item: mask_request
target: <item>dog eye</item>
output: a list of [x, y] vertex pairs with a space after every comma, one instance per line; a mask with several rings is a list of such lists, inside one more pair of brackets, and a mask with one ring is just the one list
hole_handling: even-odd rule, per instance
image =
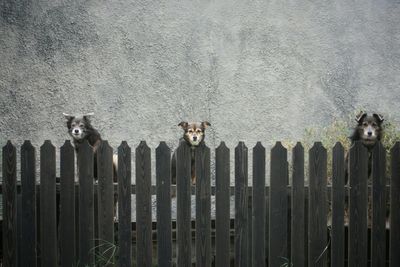
[[199, 129], [195, 132], [199, 133], [203, 132]]
[[80, 124], [79, 127], [83, 128], [85, 126], [82, 124]]
[[363, 126], [368, 126], [368, 124], [369, 123], [365, 122], [364, 121]]
[[193, 133], [193, 130], [188, 130], [189, 133]]
[[376, 123], [372, 123], [372, 126], [375, 127], [378, 125]]

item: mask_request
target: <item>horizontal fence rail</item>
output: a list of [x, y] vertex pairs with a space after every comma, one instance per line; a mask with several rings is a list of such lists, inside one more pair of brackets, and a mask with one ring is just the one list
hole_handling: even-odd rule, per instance
[[[113, 148], [104, 140], [95, 151], [86, 141], [77, 153], [69, 140], [60, 147], [58, 162], [56, 147], [48, 140], [38, 150], [27, 140], [20, 148], [21, 160], [17, 167], [17, 148], [9, 141], [2, 150], [3, 178], [0, 188], [2, 199], [1, 266], [193, 266], [339, 266], [400, 266], [400, 149], [399, 142], [388, 153], [380, 142], [370, 151], [357, 141], [347, 152], [339, 142], [331, 149], [317, 142], [307, 152], [300, 142], [290, 152], [278, 141], [270, 152], [270, 162], [266, 163], [266, 149], [259, 141], [252, 150], [252, 171], [248, 166], [249, 154], [247, 146], [241, 141], [232, 151], [223, 142], [216, 148], [214, 160], [210, 148], [203, 144], [193, 148], [182, 142], [174, 152], [163, 142], [154, 150], [155, 163], [152, 167], [152, 151], [143, 140], [133, 151], [124, 141], [116, 151], [118, 164], [113, 165]], [[40, 159], [40, 174], [36, 173], [36, 152]], [[136, 183], [131, 184], [133, 157]], [[60, 163], [60, 177], [56, 177], [56, 162]], [[156, 185], [150, 184], [154, 168]], [[266, 164], [270, 165], [270, 173], [266, 174]], [[230, 156], [231, 151], [234, 156], [233, 167]], [[176, 184], [172, 184], [172, 177], [176, 177]], [[215, 176], [215, 187], [211, 182]], [[177, 164], [172, 168], [172, 160]]]

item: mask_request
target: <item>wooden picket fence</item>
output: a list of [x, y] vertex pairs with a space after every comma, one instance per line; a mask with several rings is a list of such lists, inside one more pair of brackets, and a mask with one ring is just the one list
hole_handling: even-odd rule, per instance
[[[210, 174], [210, 149], [204, 145], [195, 149], [197, 183], [195, 187], [195, 244], [192, 249], [191, 187], [191, 148], [183, 143], [177, 149], [177, 221], [177, 257], [173, 257], [171, 206], [171, 190], [176, 188], [171, 184], [171, 149], [162, 141], [155, 151], [156, 186], [151, 186], [151, 149], [142, 141], [134, 153], [136, 184], [131, 185], [131, 149], [125, 141], [118, 148], [118, 186], [113, 185], [112, 149], [105, 140], [97, 150], [98, 182], [93, 179], [93, 150], [87, 143], [82, 146], [77, 160], [79, 168], [79, 184], [75, 182], [75, 152], [69, 140], [60, 149], [60, 183], [56, 179], [56, 149], [48, 140], [40, 148], [40, 184], [36, 184], [36, 151], [28, 140], [21, 147], [21, 183], [17, 182], [16, 147], [9, 142], [3, 147], [3, 180], [1, 188], [3, 200], [2, 262], [3, 266], [124, 266], [193, 266], [232, 266], [335, 266], [400, 266], [400, 143], [391, 148], [391, 170], [390, 191], [388, 191], [386, 172], [386, 151], [380, 143], [375, 146], [372, 155], [372, 185], [367, 181], [369, 153], [361, 143], [356, 143], [349, 151], [349, 186], [345, 185], [345, 151], [340, 143], [334, 145], [332, 166], [327, 166], [327, 150], [319, 143], [315, 143], [308, 153], [308, 184], [305, 186], [305, 154], [300, 142], [293, 148], [291, 163], [293, 169], [290, 173], [286, 150], [278, 141], [271, 151], [270, 164], [270, 185], [266, 187], [266, 149], [259, 143], [253, 148], [252, 185], [248, 185], [248, 149], [242, 141], [234, 150], [234, 187], [230, 187], [230, 151], [223, 142], [215, 151], [215, 186], [211, 187]], [[156, 244], [157, 258], [153, 258], [152, 215], [151, 196], [155, 192], [157, 201]], [[234, 227], [234, 243], [230, 239], [230, 196], [235, 198]], [[114, 191], [118, 191], [118, 223], [114, 222], [113, 200]], [[390, 230], [385, 227], [387, 207], [386, 200], [390, 196]], [[94, 251], [106, 258], [115, 256], [115, 261], [97, 263]], [[345, 204], [349, 203], [349, 227], [344, 226]], [[368, 226], [368, 201], [372, 201], [372, 225]], [[211, 218], [211, 195], [215, 196], [215, 218]], [[327, 167], [332, 168], [332, 185], [327, 185]], [[136, 193], [136, 211], [131, 209], [131, 195]], [[331, 208], [333, 225], [327, 225], [327, 214]], [[136, 212], [136, 228], [132, 227], [131, 212]], [[215, 231], [215, 243], [211, 237], [211, 230]], [[292, 184], [288, 184], [289, 172], [292, 176]], [[101, 244], [111, 244], [115, 251]], [[132, 244], [135, 244], [136, 253], [132, 253]], [[17, 195], [22, 199], [17, 206]], [[215, 228], [210, 226], [215, 219]]]

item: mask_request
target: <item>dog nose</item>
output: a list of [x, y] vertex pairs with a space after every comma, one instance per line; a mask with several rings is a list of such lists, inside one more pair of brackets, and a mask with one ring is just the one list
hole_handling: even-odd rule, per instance
[[80, 130], [76, 129], [73, 131], [77, 134], [80, 132], [78, 131]]
[[371, 136], [372, 134], [372, 132], [370, 130], [368, 133], [368, 136]]
[[193, 141], [196, 141], [197, 139], [197, 137], [195, 136], [193, 136]]

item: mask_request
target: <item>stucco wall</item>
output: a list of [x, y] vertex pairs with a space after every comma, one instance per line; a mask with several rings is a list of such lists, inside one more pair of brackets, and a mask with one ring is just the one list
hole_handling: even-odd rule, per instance
[[61, 112], [74, 113], [95, 112], [93, 123], [114, 146], [126, 139], [133, 147], [145, 139], [154, 148], [161, 139], [174, 146], [181, 132], [177, 125], [181, 120], [209, 120], [212, 125], [207, 134], [207, 142], [212, 148], [224, 139], [231, 148], [240, 139], [252, 146], [258, 139], [268, 145], [279, 139], [300, 139], [306, 127], [330, 124], [334, 117], [342, 118], [360, 107], [390, 115], [399, 123], [400, 97], [400, 5], [399, 0], [335, 1], [149, 1], [36, 1], [21, 1], [1, 0], [0, 5], [0, 140], [13, 139], [18, 145], [25, 139], [31, 139], [35, 145], [48, 138], [59, 146], [68, 137]]

